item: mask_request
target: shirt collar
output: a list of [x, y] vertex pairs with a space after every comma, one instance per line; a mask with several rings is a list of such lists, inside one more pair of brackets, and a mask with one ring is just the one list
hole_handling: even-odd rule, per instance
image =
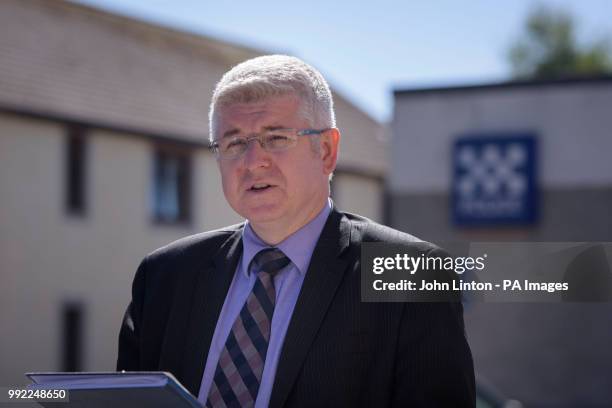
[[[316, 217], [274, 247], [279, 248], [291, 261], [301, 274], [305, 274], [309, 265], [312, 254], [319, 237], [333, 206], [334, 205], [329, 197], [327, 203]], [[248, 267], [256, 254], [260, 251], [271, 247], [261, 240], [255, 233], [247, 220], [242, 233], [243, 245], [243, 253], [241, 265], [242, 272], [248, 277], [249, 273]]]

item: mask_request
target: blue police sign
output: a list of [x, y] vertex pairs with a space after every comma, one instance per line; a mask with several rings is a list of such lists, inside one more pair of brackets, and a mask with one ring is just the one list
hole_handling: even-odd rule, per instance
[[489, 134], [462, 136], [455, 142], [453, 152], [453, 180], [452, 197], [453, 219], [456, 225], [474, 226], [501, 225], [522, 225], [535, 223], [537, 215], [536, 166], [536, 139], [534, 135], [527, 134], [509, 135]]

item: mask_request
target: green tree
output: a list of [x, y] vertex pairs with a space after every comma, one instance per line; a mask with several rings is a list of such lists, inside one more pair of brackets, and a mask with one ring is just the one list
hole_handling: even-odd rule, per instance
[[578, 46], [575, 36], [575, 23], [571, 15], [562, 11], [556, 11], [544, 6], [538, 6], [527, 18], [524, 35], [510, 48], [508, 55], [514, 77], [519, 78], [555, 78], [580, 75], [592, 75], [612, 73], [612, 60], [608, 39], [600, 39], [584, 46]]

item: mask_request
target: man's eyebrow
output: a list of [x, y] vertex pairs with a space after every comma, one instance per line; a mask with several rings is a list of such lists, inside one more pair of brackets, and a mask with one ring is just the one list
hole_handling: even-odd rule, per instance
[[263, 129], [267, 131], [272, 131], [282, 129], [286, 129], [286, 127], [284, 126], [267, 126], [263, 128]]
[[234, 128], [234, 129], [229, 130], [223, 133], [222, 138], [225, 138], [233, 136], [240, 133], [239, 129]]
[[[234, 136], [241, 133], [239, 129], [235, 128], [229, 130], [225, 132], [224, 133], [221, 138], [225, 138]], [[282, 129], [286, 129], [287, 127], [285, 126], [275, 125], [273, 126], [266, 126], [262, 128], [265, 131], [272, 131]]]

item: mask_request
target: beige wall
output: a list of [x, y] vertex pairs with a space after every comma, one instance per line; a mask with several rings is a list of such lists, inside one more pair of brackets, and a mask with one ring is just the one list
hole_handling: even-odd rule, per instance
[[61, 281], [49, 275], [58, 262], [59, 255], [53, 250], [59, 240], [50, 240], [47, 231], [58, 234], [57, 215], [61, 210], [55, 187], [59, 180], [56, 173], [61, 172], [61, 131], [59, 127], [18, 121], [11, 118], [0, 117], [0, 195], [2, 203], [0, 207], [0, 291], [0, 325], [2, 329], [0, 340], [0, 354], [2, 361], [0, 368], [0, 383], [8, 385], [23, 380], [20, 375], [24, 367], [55, 367], [58, 347], [57, 326], [51, 323], [57, 320], [56, 312], [47, 305], [56, 304], [57, 290], [48, 290], [48, 286]]
[[150, 180], [154, 145], [147, 139], [93, 130], [88, 140], [87, 214], [81, 218], [67, 215], [64, 209], [64, 126], [50, 122], [33, 120], [10, 115], [0, 115], [0, 195], [2, 202], [0, 213], [0, 322], [3, 333], [0, 343], [0, 355], [7, 356], [0, 367], [0, 383], [11, 384], [23, 381], [22, 373], [29, 370], [57, 370], [60, 365], [60, 314], [62, 302], [68, 300], [84, 301], [86, 314], [84, 363], [87, 370], [113, 370], [116, 351], [116, 337], [122, 314], [129, 299], [129, 288], [138, 263], [143, 256], [154, 249], [182, 236], [241, 220], [225, 205], [214, 160], [208, 152], [196, 150], [193, 157], [194, 221], [190, 228], [154, 225], [148, 217]]
[[382, 206], [383, 200], [383, 185], [379, 180], [349, 173], [338, 172], [334, 175], [333, 182], [333, 198], [336, 205], [342, 211], [355, 213], [366, 217], [378, 222], [382, 222], [383, 216], [383, 210]]
[[337, 125], [341, 132], [340, 151], [338, 161], [340, 166], [364, 170], [377, 176], [386, 175], [389, 165], [387, 158], [387, 132], [386, 127], [375, 121], [337, 94], [334, 94], [334, 98], [337, 121]]

